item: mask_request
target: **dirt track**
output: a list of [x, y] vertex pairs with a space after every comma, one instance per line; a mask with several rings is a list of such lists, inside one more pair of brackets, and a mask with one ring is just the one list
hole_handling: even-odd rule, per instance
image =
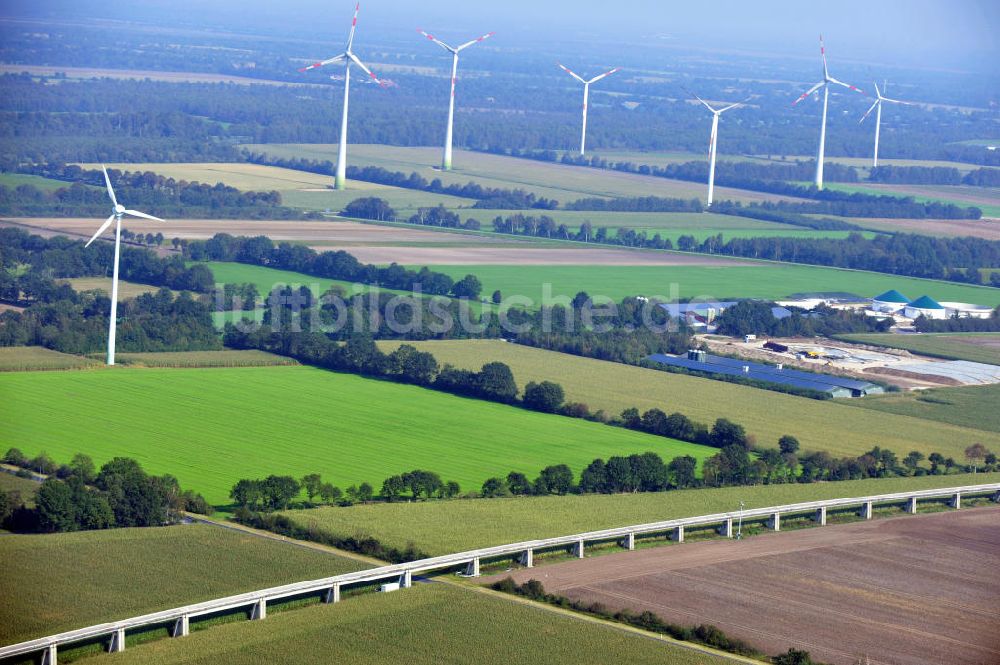
[[609, 555], [515, 572], [518, 582], [539, 579], [548, 591], [617, 608], [652, 611], [669, 621], [683, 625], [712, 624], [773, 654], [795, 647], [808, 650], [818, 661], [848, 665], [867, 654], [873, 663], [900, 665], [1000, 664], [1000, 509], [990, 507], [764, 535], [740, 541], [710, 541]]

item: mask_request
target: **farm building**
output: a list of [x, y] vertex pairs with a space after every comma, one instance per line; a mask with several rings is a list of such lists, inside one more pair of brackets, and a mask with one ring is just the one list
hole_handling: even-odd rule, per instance
[[[684, 320], [687, 325], [697, 331], [714, 332], [716, 328], [713, 324], [714, 319], [730, 307], [737, 305], [736, 301], [720, 302], [663, 303], [659, 305], [673, 318]], [[783, 319], [793, 315], [790, 310], [782, 306], [771, 306], [771, 313], [777, 319]]]
[[835, 398], [860, 397], [884, 392], [882, 387], [871, 383], [833, 375], [812, 373], [740, 359], [711, 355], [701, 351], [691, 351], [687, 357], [662, 354], [653, 354], [645, 359], [654, 363], [700, 372], [725, 376], [740, 376], [750, 379], [823, 392]]
[[922, 316], [931, 319], [943, 319], [948, 318], [948, 312], [942, 305], [927, 295], [924, 295], [919, 298], [905, 305], [903, 309], [903, 315], [907, 318], [916, 319]]
[[948, 302], [939, 303], [945, 308], [948, 318], [956, 317], [961, 318], [972, 318], [987, 319], [991, 317], [993, 312], [992, 308], [980, 305], [966, 303]]
[[894, 288], [872, 298], [872, 310], [876, 312], [891, 313], [898, 313], [911, 301]]

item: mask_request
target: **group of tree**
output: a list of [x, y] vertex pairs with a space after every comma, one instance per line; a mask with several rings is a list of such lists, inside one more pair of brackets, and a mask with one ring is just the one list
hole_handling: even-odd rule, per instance
[[[846, 238], [804, 238], [782, 237], [731, 238], [726, 242], [721, 235], [707, 237], [701, 244], [678, 242], [678, 249], [687, 251], [863, 270], [922, 278], [941, 279], [977, 284], [984, 283], [982, 269], [1000, 268], [1000, 241], [969, 237], [934, 237], [910, 233], [880, 234], [869, 240], [859, 233], [852, 233]], [[994, 279], [991, 274], [991, 284], [1000, 284], [1000, 278]]]
[[48, 475], [36, 491], [33, 508], [22, 504], [9, 510], [3, 526], [18, 531], [61, 532], [112, 528], [158, 526], [177, 521], [181, 510], [209, 514], [212, 510], [203, 497], [190, 490], [182, 491], [176, 478], [170, 475], [156, 476], [147, 474], [134, 459], [122, 457], [113, 458], [98, 469], [87, 455], [77, 454], [69, 464], [60, 466], [43, 454], [28, 460], [20, 450], [12, 447], [5, 455], [3, 461], [30, 472]]
[[838, 334], [873, 332], [886, 332], [893, 324], [892, 319], [880, 319], [858, 312], [821, 306], [808, 313], [792, 307], [789, 316], [779, 318], [774, 315], [774, 303], [748, 300], [739, 302], [728, 308], [714, 320], [718, 334], [739, 337], [749, 334], [764, 335], [776, 337], [811, 337], [818, 336], [831, 337]]
[[385, 267], [359, 262], [354, 256], [342, 250], [318, 252], [306, 246], [283, 242], [276, 245], [267, 236], [245, 237], [221, 233], [205, 241], [190, 241], [184, 251], [185, 257], [195, 261], [229, 261], [263, 266], [302, 273], [319, 278], [349, 281], [408, 291], [418, 290], [427, 295], [453, 295], [457, 297], [478, 298], [478, 290], [468, 288], [474, 283], [468, 277], [457, 282], [446, 274], [429, 270], [426, 266], [417, 272], [394, 263]]
[[381, 499], [390, 502], [399, 501], [407, 491], [412, 501], [427, 500], [432, 498], [447, 499], [458, 497], [462, 489], [456, 481], [443, 481], [437, 473], [423, 470], [414, 470], [386, 478], [383, 482], [381, 490]]
[[[100, 242], [86, 248], [82, 241], [60, 236], [45, 238], [14, 227], [0, 228], [0, 280], [5, 280], [0, 288], [8, 289], [7, 295], [0, 295], [9, 302], [17, 298], [8, 297], [15, 271], [31, 279], [90, 277], [109, 277], [113, 261], [114, 247], [112, 243]], [[203, 265], [188, 266], [180, 255], [162, 259], [150, 250], [125, 246], [121, 248], [120, 265], [120, 279], [178, 290], [205, 292], [212, 290], [215, 281], [211, 270]], [[32, 295], [23, 295], [28, 301], [33, 300]]]
[[[134, 172], [111, 169], [109, 173], [118, 199], [144, 211], [162, 217], [232, 218], [247, 219], [301, 219], [307, 215], [300, 210], [284, 207], [277, 191], [262, 192], [244, 191], [219, 183], [213, 185], [170, 178], [151, 172]], [[86, 170], [74, 165], [44, 163], [19, 167], [20, 172], [67, 182], [67, 186], [52, 190], [42, 189], [31, 184], [22, 184], [15, 187], [0, 186], [0, 214], [25, 216], [104, 216], [111, 205], [104, 187], [103, 172], [96, 170]]]
[[[947, 319], [933, 319], [921, 316], [914, 322], [914, 326], [918, 332], [925, 333], [974, 332], [1000, 332], [1000, 307], [996, 307], [988, 319], [955, 316]], [[991, 277], [996, 285], [1000, 287], [1000, 273], [994, 272]]]
[[[30, 279], [30, 288], [20, 291], [20, 302], [29, 305], [21, 311], [11, 309], [0, 314], [0, 346], [41, 346], [65, 353], [82, 354], [102, 351], [106, 346], [110, 300], [101, 290], [78, 293], [65, 284], [56, 284], [50, 279], [29, 273], [37, 278]], [[222, 346], [208, 306], [194, 299], [186, 292], [175, 294], [166, 288], [119, 303], [118, 350], [124, 352], [215, 350]], [[16, 279], [11, 290], [4, 290], [0, 284], [0, 301], [12, 296], [16, 290], [26, 286], [26, 275]], [[0, 281], [6, 273], [0, 269]]]
[[984, 168], [974, 169], [963, 175], [956, 167], [936, 166], [931, 167], [921, 166], [897, 166], [883, 165], [871, 169], [868, 180], [872, 182], [892, 184], [963, 185], [981, 187], [1000, 187], [1000, 169], [994, 168]]

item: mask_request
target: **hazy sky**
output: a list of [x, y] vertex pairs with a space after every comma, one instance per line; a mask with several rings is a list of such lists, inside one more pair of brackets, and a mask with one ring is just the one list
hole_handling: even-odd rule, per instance
[[[649, 43], [755, 50], [777, 53], [813, 55], [820, 32], [826, 36], [829, 49], [843, 59], [857, 59], [929, 67], [974, 69], [995, 73], [1000, 56], [1000, 0], [842, 0], [819, 3], [806, 0], [621, 0], [597, 2], [586, 0], [422, 0], [362, 0], [362, 26], [367, 29], [401, 31], [419, 26], [458, 37], [493, 30], [504, 33], [510, 44], [522, 45], [549, 34], [560, 40], [584, 40], [591, 36], [619, 42], [641, 39]], [[147, 18], [216, 25], [227, 23], [234, 28], [266, 30], [313, 35], [327, 24], [334, 35], [344, 31], [349, 22], [354, 0], [144, 0], [4, 0], [0, 14], [49, 11], [62, 16], [84, 12], [100, 18]]]

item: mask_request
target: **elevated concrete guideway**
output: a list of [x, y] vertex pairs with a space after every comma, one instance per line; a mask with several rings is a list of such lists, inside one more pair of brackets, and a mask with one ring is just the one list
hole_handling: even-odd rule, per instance
[[828, 511], [855, 508], [862, 518], [872, 519], [874, 505], [903, 504], [907, 512], [916, 512], [918, 501], [945, 498], [954, 509], [960, 508], [962, 496], [990, 496], [996, 502], [1000, 502], [1000, 483], [815, 501], [669, 520], [496, 546], [348, 573], [332, 577], [289, 584], [231, 596], [79, 629], [7, 646], [0, 647], [0, 659], [29, 654], [41, 654], [43, 664], [56, 665], [58, 647], [107, 638], [109, 652], [124, 651], [126, 633], [140, 628], [168, 625], [174, 638], [188, 635], [191, 620], [210, 614], [239, 609], [247, 610], [252, 621], [266, 619], [268, 603], [296, 596], [321, 595], [326, 603], [339, 602], [343, 587], [382, 582], [398, 582], [400, 589], [411, 587], [414, 574], [463, 569], [467, 575], [478, 577], [482, 561], [516, 557], [527, 567], [532, 567], [535, 551], [569, 548], [575, 556], [584, 557], [587, 543], [617, 542], [627, 549], [634, 549], [636, 536], [661, 534], [683, 542], [685, 527], [716, 527], [723, 536], [733, 537], [733, 520], [767, 520], [773, 529], [779, 529], [781, 515], [813, 515], [818, 525], [825, 525]]

